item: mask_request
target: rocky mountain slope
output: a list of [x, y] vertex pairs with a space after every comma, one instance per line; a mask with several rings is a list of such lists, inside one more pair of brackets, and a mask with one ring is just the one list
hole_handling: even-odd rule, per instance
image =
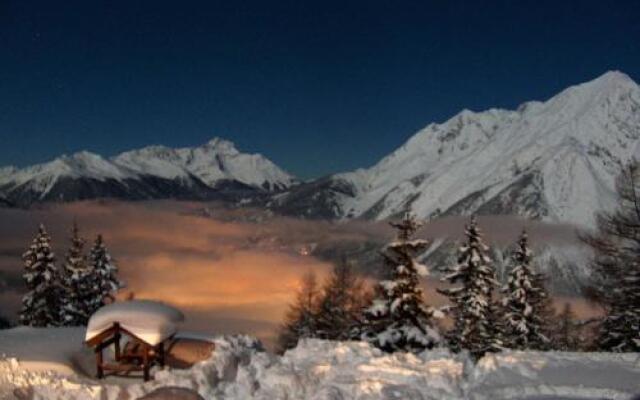
[[0, 168], [0, 193], [8, 202], [23, 206], [42, 201], [67, 201], [108, 197], [134, 200], [166, 198], [189, 199], [224, 199], [235, 200], [240, 197], [289, 188], [295, 181], [293, 177], [259, 154], [247, 154], [239, 152], [231, 142], [216, 138], [199, 147], [174, 149], [161, 146], [153, 146], [123, 153], [110, 159], [105, 159], [99, 155], [84, 151], [69, 156], [65, 155], [46, 163], [19, 169], [8, 167]]
[[433, 123], [418, 132], [403, 145], [372, 167], [334, 175], [293, 187], [287, 192], [274, 197], [268, 206], [281, 213], [312, 218], [359, 218], [382, 219], [393, 217], [409, 210], [424, 218], [441, 215], [498, 214], [515, 214], [541, 220], [592, 226], [594, 211], [611, 206], [615, 200], [613, 189], [619, 165], [638, 155], [640, 147], [640, 87], [628, 76], [619, 72], [608, 72], [593, 81], [570, 87], [545, 102], [526, 102], [516, 110], [491, 109], [481, 112], [465, 110], [443, 123]]

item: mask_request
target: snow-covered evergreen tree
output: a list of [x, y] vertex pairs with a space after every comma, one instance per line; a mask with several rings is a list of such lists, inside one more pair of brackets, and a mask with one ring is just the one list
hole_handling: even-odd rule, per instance
[[302, 280], [302, 286], [298, 292], [294, 303], [290, 305], [289, 309], [285, 317], [285, 321], [281, 329], [278, 340], [279, 344], [279, 350], [282, 351], [295, 347], [300, 339], [317, 337], [316, 316], [317, 312], [319, 291], [316, 277], [314, 273], [307, 273]]
[[420, 352], [440, 343], [440, 335], [433, 326], [434, 310], [425, 304], [419, 282], [419, 275], [427, 275], [426, 267], [417, 262], [414, 257], [428, 247], [428, 242], [421, 239], [413, 239], [414, 234], [422, 225], [408, 212], [400, 223], [390, 223], [398, 231], [396, 240], [388, 244], [382, 254], [386, 267], [387, 279], [380, 281], [375, 288], [375, 297], [372, 304], [364, 313], [364, 319], [361, 334], [362, 339], [387, 352], [399, 351]]
[[543, 284], [544, 278], [533, 271], [531, 266], [532, 252], [528, 246], [528, 236], [524, 229], [512, 257], [514, 265], [509, 274], [507, 284], [503, 287], [504, 325], [503, 339], [505, 347], [522, 350], [529, 349], [542, 350], [548, 348], [549, 340], [545, 335], [545, 322], [543, 318], [548, 296]]
[[623, 170], [617, 181], [616, 187], [619, 200], [618, 209], [612, 212], [603, 212], [596, 214], [597, 232], [593, 234], [586, 234], [581, 237], [593, 248], [594, 254], [592, 265], [594, 281], [591, 289], [598, 301], [604, 306], [606, 314], [602, 322], [598, 344], [600, 349], [609, 351], [636, 352], [640, 351], [640, 195], [638, 185], [640, 178], [639, 162], [633, 162]]
[[23, 277], [28, 291], [22, 298], [22, 309], [20, 313], [20, 321], [22, 325], [38, 327], [56, 326], [60, 325], [60, 306], [59, 302], [61, 290], [57, 268], [55, 266], [55, 256], [52, 250], [50, 237], [47, 233], [45, 227], [41, 224], [29, 250], [23, 254], [24, 268], [24, 273]]
[[114, 300], [114, 297], [118, 290], [124, 287], [124, 283], [118, 279], [118, 268], [107, 249], [102, 235], [98, 234], [89, 254], [88, 261], [92, 273], [94, 296], [93, 304], [96, 309]]
[[316, 336], [321, 339], [336, 340], [347, 340], [351, 338], [353, 329], [357, 326], [364, 304], [365, 297], [363, 285], [363, 281], [357, 276], [352, 265], [345, 259], [335, 265], [323, 288], [316, 315]]
[[608, 312], [601, 326], [601, 333], [599, 342], [602, 349], [624, 352], [640, 352], [640, 267], [637, 260], [635, 265], [629, 267], [629, 268], [620, 279], [620, 286], [614, 289], [609, 304]]
[[95, 310], [94, 281], [92, 271], [83, 252], [85, 240], [80, 237], [78, 226], [74, 223], [70, 240], [71, 243], [66, 255], [65, 262], [61, 272], [61, 280], [64, 291], [61, 300], [61, 319], [63, 324], [67, 326], [79, 326], [86, 325], [90, 316]]
[[458, 261], [457, 265], [445, 268], [443, 279], [454, 285], [460, 285], [438, 291], [449, 298], [452, 304], [448, 309], [453, 319], [454, 325], [447, 336], [450, 347], [455, 351], [466, 349], [477, 359], [487, 352], [499, 351], [502, 347], [501, 336], [501, 327], [498, 307], [493, 297], [494, 290], [498, 284], [495, 278], [495, 274], [491, 259], [487, 255], [489, 248], [483, 242], [475, 215], [466, 229], [466, 243], [459, 248]]

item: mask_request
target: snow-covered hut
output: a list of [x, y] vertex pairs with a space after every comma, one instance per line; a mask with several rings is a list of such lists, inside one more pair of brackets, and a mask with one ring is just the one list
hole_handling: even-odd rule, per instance
[[[165, 343], [171, 340], [176, 333], [179, 324], [184, 320], [184, 316], [179, 310], [159, 302], [146, 300], [134, 300], [109, 304], [99, 309], [89, 320], [85, 338], [85, 343], [94, 349], [96, 356], [97, 378], [103, 378], [106, 371], [111, 371], [117, 373], [128, 373], [132, 371], [143, 371], [144, 381], [149, 380], [149, 370], [153, 364], [164, 365], [165, 357]], [[102, 351], [112, 345], [114, 346], [114, 362], [106, 362]], [[124, 335], [128, 340], [123, 348], [120, 346]]]

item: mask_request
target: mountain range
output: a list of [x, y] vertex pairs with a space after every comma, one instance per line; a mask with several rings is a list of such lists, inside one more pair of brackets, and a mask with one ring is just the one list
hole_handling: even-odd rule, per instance
[[640, 87], [625, 74], [613, 71], [604, 74], [593, 81], [570, 87], [545, 102], [535, 101], [524, 103], [516, 110], [492, 109], [481, 112], [463, 111], [442, 123], [433, 123], [418, 132], [399, 148], [370, 168], [337, 174], [291, 187], [288, 191], [274, 196], [269, 206], [282, 213], [308, 217], [384, 219], [396, 217], [408, 210], [423, 218], [447, 215], [494, 214], [519, 215], [540, 220], [593, 226], [593, 212], [610, 207], [615, 203], [614, 182], [621, 166], [640, 153]]
[[240, 153], [231, 142], [219, 138], [215, 138], [200, 147], [175, 149], [163, 146], [151, 146], [123, 153], [108, 159], [96, 154], [84, 151], [69, 155], [64, 155], [49, 162], [20, 169], [12, 167], [0, 168], [0, 196], [8, 202], [22, 206], [28, 206], [34, 203], [49, 201], [69, 201], [109, 197], [132, 200], [173, 198], [202, 200], [215, 199], [234, 201], [245, 196], [286, 189], [296, 182], [295, 178], [261, 155]]
[[87, 152], [60, 157], [50, 162], [21, 169], [10, 167], [0, 168], [0, 197], [10, 204], [24, 206], [43, 201], [66, 201], [105, 197], [132, 199], [170, 198], [185, 199], [219, 199], [265, 206], [279, 213], [308, 218], [345, 219], [386, 219], [411, 211], [423, 218], [451, 215], [488, 214], [514, 214], [541, 220], [592, 226], [594, 211], [610, 207], [615, 203], [614, 180], [622, 165], [640, 153], [640, 87], [624, 73], [611, 71], [589, 82], [570, 87], [547, 100], [526, 102], [515, 110], [491, 109], [480, 112], [464, 110], [443, 123], [431, 123], [411, 137], [407, 142], [371, 167], [301, 182], [261, 155], [240, 153], [231, 142], [217, 138], [200, 147], [176, 149], [160, 146], [152, 146], [123, 153], [109, 159]]

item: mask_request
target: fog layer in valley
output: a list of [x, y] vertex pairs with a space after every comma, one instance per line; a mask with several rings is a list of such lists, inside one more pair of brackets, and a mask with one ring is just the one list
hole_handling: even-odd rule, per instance
[[[264, 212], [252, 210], [226, 210], [213, 204], [162, 201], [128, 203], [103, 201], [52, 205], [30, 210], [0, 209], [0, 314], [15, 322], [23, 291], [21, 254], [27, 249], [41, 221], [47, 226], [59, 265], [63, 262], [73, 221], [77, 221], [89, 248], [96, 234], [102, 233], [127, 285], [126, 293], [133, 292], [136, 298], [159, 299], [177, 306], [187, 313], [187, 328], [220, 333], [243, 332], [255, 335], [271, 344], [288, 303], [292, 300], [300, 278], [306, 271], [314, 271], [323, 276], [329, 269], [332, 261], [340, 258], [345, 251], [363, 260], [360, 270], [373, 276], [380, 266], [377, 250], [394, 234], [386, 223], [358, 221], [337, 223], [276, 217]], [[526, 222], [510, 217], [483, 217], [479, 220], [486, 234], [487, 243], [503, 246], [513, 241]], [[570, 244], [575, 242], [574, 227], [527, 222], [533, 242], [539, 241]], [[465, 218], [452, 217], [433, 221], [420, 232], [419, 236], [457, 240], [462, 237]], [[445, 299], [434, 292], [435, 279], [426, 279], [428, 302], [437, 305], [444, 304]], [[579, 302], [578, 314], [590, 313], [588, 305]]]

